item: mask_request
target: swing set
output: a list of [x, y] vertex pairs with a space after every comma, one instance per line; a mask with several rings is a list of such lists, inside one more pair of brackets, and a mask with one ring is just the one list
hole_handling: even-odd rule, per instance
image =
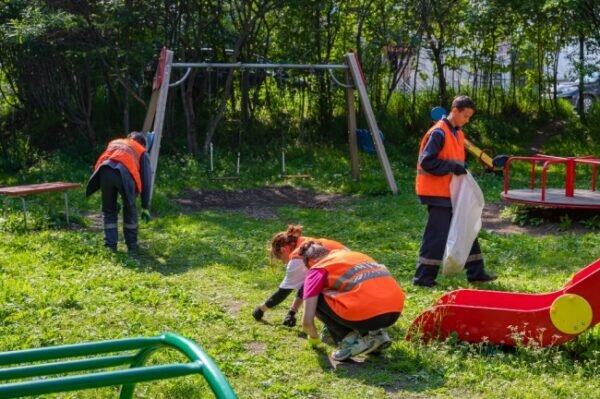
[[[359, 169], [355, 104], [355, 91], [357, 92], [364, 113], [377, 155], [389, 188], [393, 195], [397, 195], [398, 190], [380, 134], [373, 134], [380, 131], [367, 93], [364, 75], [356, 53], [347, 53], [344, 57], [345, 64], [295, 64], [251, 63], [173, 62], [173, 52], [163, 47], [160, 55], [158, 65], [154, 79], [152, 95], [144, 123], [142, 132], [154, 132], [153, 147], [149, 154], [152, 168], [151, 187], [153, 192], [169, 88], [182, 84], [189, 76], [193, 69], [200, 69], [209, 72], [213, 70], [228, 70], [231, 74], [234, 70], [245, 71], [272, 70], [277, 71], [294, 70], [317, 71], [327, 71], [334, 82], [345, 89], [346, 108], [351, 172], [353, 179], [357, 180], [359, 176]], [[228, 178], [239, 178], [242, 130], [241, 121], [238, 133], [238, 146], [236, 168], [236, 175]], [[172, 69], [186, 69], [182, 77], [174, 83], [170, 83], [170, 77]], [[286, 173], [284, 142], [282, 135], [282, 176]], [[336, 70], [345, 72], [345, 83], [340, 82], [332, 72]], [[211, 142], [209, 149], [211, 162], [211, 171], [214, 171], [214, 150]]]

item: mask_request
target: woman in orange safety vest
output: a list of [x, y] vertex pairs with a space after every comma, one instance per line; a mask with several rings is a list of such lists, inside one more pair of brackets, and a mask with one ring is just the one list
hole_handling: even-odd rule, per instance
[[319, 339], [314, 322], [315, 317], [319, 318], [326, 326], [338, 348], [332, 355], [334, 360], [341, 361], [358, 354], [379, 351], [391, 344], [391, 339], [383, 329], [392, 325], [397, 321], [404, 307], [405, 294], [385, 266], [378, 263], [367, 255], [358, 252], [334, 250], [329, 250], [319, 243], [310, 241], [302, 245], [299, 252], [309, 270], [304, 283], [304, 295], [305, 307], [303, 319], [303, 327], [311, 344], [317, 343]]
[[275, 234], [271, 240], [270, 250], [272, 258], [276, 259], [286, 264], [286, 273], [277, 291], [272, 294], [264, 303], [254, 309], [252, 313], [253, 317], [257, 320], [261, 320], [266, 311], [276, 306], [286, 299], [293, 290], [297, 290], [297, 294], [288, 312], [283, 321], [283, 325], [290, 327], [296, 326], [296, 314], [302, 304], [302, 298], [304, 279], [308, 270], [305, 266], [302, 257], [298, 254], [300, 246], [308, 240], [317, 240], [321, 242], [329, 249], [346, 249], [343, 244], [333, 240], [323, 239], [318, 239], [302, 236], [303, 226], [297, 225], [290, 225], [286, 231]]

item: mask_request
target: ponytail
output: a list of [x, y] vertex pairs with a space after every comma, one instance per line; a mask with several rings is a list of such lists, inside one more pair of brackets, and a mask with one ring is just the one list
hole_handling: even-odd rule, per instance
[[271, 250], [270, 250], [272, 258], [280, 258], [281, 254], [282, 247], [290, 246], [293, 250], [297, 247], [298, 238], [302, 236], [303, 226], [299, 225], [290, 225], [286, 232], [281, 232], [274, 235], [271, 241]]
[[304, 263], [307, 268], [310, 268], [310, 262], [316, 260], [320, 259], [328, 255], [330, 251], [321, 244], [323, 243], [312, 241], [307, 242], [303, 243], [299, 250], [299, 254], [303, 259]]

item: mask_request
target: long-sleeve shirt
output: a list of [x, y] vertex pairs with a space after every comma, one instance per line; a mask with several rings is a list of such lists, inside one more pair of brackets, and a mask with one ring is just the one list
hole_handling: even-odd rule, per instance
[[[441, 176], [446, 175], [452, 172], [454, 166], [452, 161], [443, 160], [437, 157], [444, 145], [445, 139], [445, 132], [441, 129], [435, 129], [430, 134], [427, 142], [419, 156], [418, 161], [423, 169], [432, 175]], [[419, 196], [419, 200], [422, 204], [447, 207], [451, 207], [451, 202], [449, 198], [433, 196]], [[456, 136], [458, 130], [452, 126], [446, 118], [442, 119], [448, 126], [451, 132]]]

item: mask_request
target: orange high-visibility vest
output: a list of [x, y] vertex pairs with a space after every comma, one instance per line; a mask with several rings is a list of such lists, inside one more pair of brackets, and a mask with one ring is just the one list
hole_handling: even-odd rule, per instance
[[125, 166], [133, 178], [135, 182], [137, 192], [142, 192], [142, 186], [140, 172], [140, 160], [145, 148], [133, 139], [113, 139], [108, 145], [106, 150], [101, 154], [96, 163], [95, 170], [97, 170], [104, 161], [111, 160], [119, 162]]
[[312, 268], [321, 268], [327, 270], [327, 287], [322, 293], [327, 303], [336, 314], [345, 320], [354, 321], [366, 320], [387, 313], [402, 312], [406, 295], [385, 266], [377, 263], [370, 257], [362, 253], [349, 251], [334, 250], [324, 258], [315, 264]]
[[302, 236], [298, 238], [296, 248], [291, 252], [289, 257], [290, 259], [295, 258], [303, 258], [299, 255], [299, 251], [302, 244], [306, 242], [313, 241], [322, 244], [327, 250], [345, 249], [344, 245], [336, 241], [322, 238], [316, 238], [310, 237]]
[[[440, 120], [425, 134], [421, 142], [420, 147], [419, 154], [421, 154], [430, 137], [431, 133], [436, 129], [441, 129], [444, 133], [444, 144], [438, 156], [439, 159], [458, 162], [464, 164], [465, 159], [464, 138], [464, 134], [461, 129], [457, 131], [457, 137], [453, 134], [446, 122]], [[417, 165], [416, 190], [417, 195], [422, 196], [427, 196], [450, 197], [450, 183], [452, 178], [452, 174], [439, 176], [433, 175], [424, 170], [418, 161]]]

